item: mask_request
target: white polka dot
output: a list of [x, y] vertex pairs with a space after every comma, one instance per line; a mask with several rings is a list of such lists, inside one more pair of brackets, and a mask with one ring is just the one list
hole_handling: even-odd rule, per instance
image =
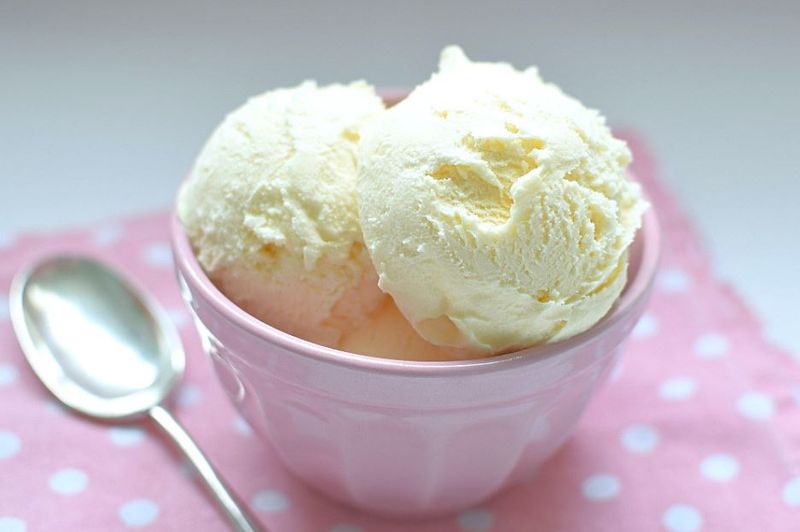
[[173, 264], [171, 249], [166, 242], [157, 242], [146, 247], [143, 252], [143, 258], [146, 264], [155, 267], [160, 267], [171, 268]]
[[665, 528], [671, 532], [693, 532], [701, 529], [703, 521], [701, 514], [692, 506], [684, 504], [674, 504], [669, 507], [663, 515], [662, 522]]
[[0, 388], [7, 386], [11, 384], [16, 380], [18, 376], [18, 372], [15, 366], [9, 363], [0, 363]]
[[179, 388], [176, 400], [178, 405], [182, 407], [188, 407], [196, 404], [201, 400], [202, 394], [199, 388], [193, 384], [185, 383]]
[[8, 318], [9, 314], [9, 302], [7, 298], [4, 294], [0, 294], [0, 320], [4, 320]]
[[337, 524], [330, 529], [330, 532], [364, 532], [364, 529], [358, 526], [350, 524]]
[[476, 508], [466, 510], [458, 514], [457, 521], [460, 529], [471, 532], [479, 532], [491, 530], [495, 520], [493, 513], [483, 509]]
[[252, 429], [248, 423], [241, 417], [235, 417], [233, 425], [235, 430], [239, 433], [244, 435], [248, 435], [248, 436], [252, 434]]
[[122, 505], [119, 510], [119, 518], [128, 528], [137, 528], [146, 526], [154, 522], [158, 516], [159, 512], [159, 507], [153, 501], [146, 499], [134, 499]]
[[628, 450], [634, 453], [641, 454], [651, 453], [657, 446], [660, 440], [660, 436], [654, 427], [647, 425], [637, 425], [628, 426], [622, 433], [620, 439], [623, 446]]
[[782, 491], [782, 500], [787, 506], [794, 507], [800, 507], [800, 476], [799, 476], [792, 479], [786, 483]]
[[99, 246], [110, 246], [116, 243], [121, 239], [123, 232], [122, 227], [112, 224], [113, 225], [108, 225], [97, 228], [91, 232], [91, 238], [92, 242]]
[[179, 329], [181, 328], [189, 322], [189, 315], [184, 309], [180, 308], [175, 308], [167, 310], [167, 314], [170, 319], [175, 326]]
[[645, 313], [636, 324], [631, 333], [632, 337], [638, 339], [643, 339], [651, 337], [658, 331], [658, 323], [655, 317], [649, 313]]
[[143, 429], [136, 427], [120, 426], [118, 427], [113, 427], [108, 430], [108, 435], [113, 443], [119, 446], [126, 447], [135, 445], [141, 442], [144, 438], [145, 434]]
[[687, 291], [692, 283], [691, 277], [682, 270], [678, 269], [668, 269], [663, 271], [658, 275], [656, 284], [662, 291], [674, 293]]
[[689, 399], [695, 394], [697, 387], [696, 381], [688, 377], [673, 377], [663, 382], [659, 388], [659, 396], [666, 401], [683, 401]]
[[289, 506], [289, 500], [283, 493], [273, 490], [265, 490], [257, 492], [252, 501], [252, 505], [254, 509], [260, 512], [271, 513], [279, 513], [287, 510]]
[[721, 334], [711, 333], [706, 333], [697, 338], [693, 346], [693, 350], [696, 356], [703, 359], [713, 359], [721, 357], [725, 355], [729, 348], [729, 342], [727, 338]]
[[73, 468], [67, 468], [59, 471], [52, 475], [49, 480], [49, 484], [51, 489], [56, 492], [63, 495], [71, 495], [79, 493], [85, 490], [89, 480], [87, 474], [80, 470]]
[[620, 481], [614, 476], [607, 474], [594, 474], [583, 481], [581, 488], [583, 494], [588, 500], [599, 501], [606, 500], [614, 497], [618, 495], [620, 491]]
[[18, 454], [21, 448], [21, 439], [15, 434], [8, 431], [0, 431], [0, 460], [10, 458]]
[[764, 420], [772, 417], [774, 410], [774, 406], [771, 398], [763, 393], [755, 392], [748, 392], [741, 396], [737, 402], [737, 409], [742, 416], [754, 420]]
[[26, 532], [27, 527], [25, 522], [21, 519], [14, 517], [0, 516], [0, 532]]
[[735, 457], [728, 454], [720, 453], [708, 456], [700, 463], [700, 470], [703, 476], [710, 480], [718, 482], [726, 482], [731, 480], [737, 476], [739, 471], [739, 464]]

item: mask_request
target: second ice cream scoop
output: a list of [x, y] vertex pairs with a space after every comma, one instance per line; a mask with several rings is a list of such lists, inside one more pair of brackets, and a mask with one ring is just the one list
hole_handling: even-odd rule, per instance
[[646, 207], [638, 187], [624, 175], [631, 156], [624, 142], [614, 138], [600, 115], [541, 79], [535, 69], [519, 71], [504, 63], [473, 63], [455, 46], [444, 50], [439, 73], [417, 88], [406, 99], [380, 116], [365, 130], [360, 147], [361, 166], [357, 183], [362, 230], [383, 290], [391, 294], [404, 315], [421, 335], [434, 344], [478, 350], [490, 354], [566, 338], [587, 329], [607, 313], [626, 283], [627, 251]]

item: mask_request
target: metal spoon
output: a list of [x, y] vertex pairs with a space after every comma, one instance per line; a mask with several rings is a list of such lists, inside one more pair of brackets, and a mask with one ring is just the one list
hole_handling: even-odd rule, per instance
[[125, 282], [111, 269], [91, 259], [75, 256], [59, 256], [48, 259], [17, 275], [11, 287], [10, 308], [14, 329], [27, 359], [37, 376], [56, 398], [75, 411], [95, 418], [123, 421], [147, 415], [169, 436], [192, 465], [235, 530], [245, 532], [261, 530], [236, 498], [186, 431], [161, 403], [180, 379], [184, 369], [184, 354], [175, 328], [156, 303]]

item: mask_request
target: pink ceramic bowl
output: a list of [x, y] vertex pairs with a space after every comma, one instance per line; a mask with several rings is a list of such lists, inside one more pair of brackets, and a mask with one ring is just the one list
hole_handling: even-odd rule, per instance
[[257, 320], [230, 302], [207, 278], [195, 258], [181, 224], [173, 218], [172, 241], [179, 280], [184, 297], [191, 306], [205, 348], [228, 395], [255, 430], [272, 445], [287, 467], [303, 480], [330, 497], [371, 512], [398, 517], [425, 517], [463, 509], [531, 476], [570, 436], [587, 404], [622, 351], [626, 337], [642, 313], [656, 268], [659, 250], [659, 230], [655, 214], [650, 210], [631, 250], [628, 286], [611, 312], [590, 330], [565, 341], [486, 359], [449, 362], [419, 362], [382, 359], [339, 351], [299, 339]]

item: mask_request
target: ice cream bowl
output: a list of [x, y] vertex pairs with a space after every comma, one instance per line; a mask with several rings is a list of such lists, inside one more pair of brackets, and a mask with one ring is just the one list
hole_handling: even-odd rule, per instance
[[255, 431], [270, 444], [288, 469], [310, 486], [339, 501], [370, 512], [393, 517], [417, 518], [441, 515], [469, 507], [510, 486], [532, 478], [540, 466], [571, 436], [586, 406], [619, 357], [629, 333], [643, 312], [657, 266], [660, 244], [659, 225], [651, 208], [631, 248], [626, 288], [610, 312], [591, 329], [561, 342], [533, 347], [500, 356], [466, 361], [426, 362], [383, 359], [335, 350], [291, 336], [254, 318], [227, 299], [206, 277], [176, 216], [172, 219], [172, 240], [178, 280], [208, 355], [227, 394]]

